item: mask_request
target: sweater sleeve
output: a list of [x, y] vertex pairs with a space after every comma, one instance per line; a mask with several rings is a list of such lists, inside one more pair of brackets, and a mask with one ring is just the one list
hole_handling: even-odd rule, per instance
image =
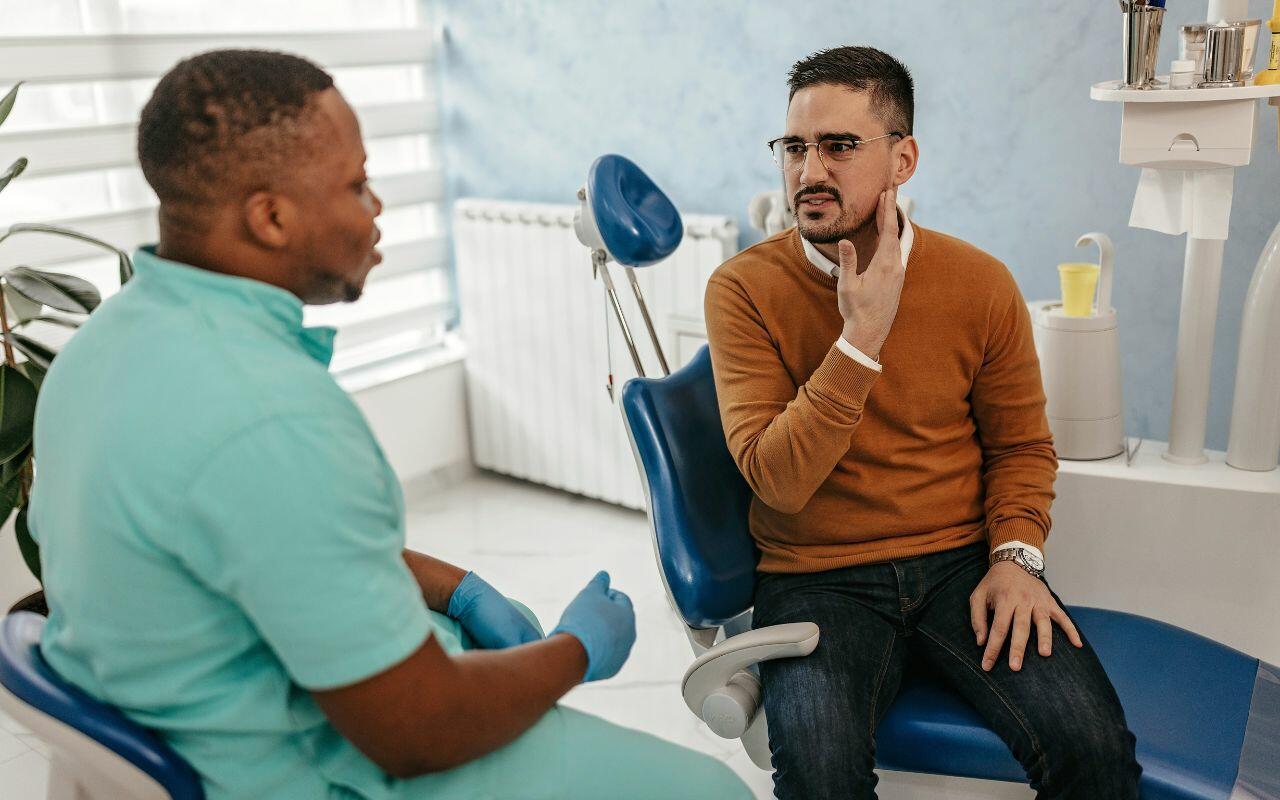
[[1049, 509], [1055, 496], [1053, 486], [1058, 464], [1045, 411], [1046, 402], [1028, 309], [1011, 275], [1012, 297], [993, 312], [994, 325], [988, 338], [983, 361], [972, 386], [970, 400], [983, 456], [984, 507], [990, 547], [994, 549], [1005, 542], [1018, 540], [1042, 549], [1051, 525]]
[[729, 450], [754, 493], [767, 505], [785, 514], [798, 514], [849, 450], [852, 433], [860, 421], [868, 393], [880, 373], [849, 357], [833, 344], [822, 362], [802, 386], [797, 386], [782, 361], [778, 348], [755, 306], [741, 286], [721, 277], [712, 277], [705, 296], [706, 321], [719, 408]]

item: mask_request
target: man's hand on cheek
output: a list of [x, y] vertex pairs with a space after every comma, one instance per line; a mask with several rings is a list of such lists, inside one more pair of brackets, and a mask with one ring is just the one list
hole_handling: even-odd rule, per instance
[[1052, 652], [1052, 625], [1058, 623], [1074, 646], [1082, 647], [1083, 643], [1073, 623], [1056, 601], [1045, 583], [1008, 560], [993, 565], [970, 597], [971, 619], [978, 647], [986, 646], [982, 656], [982, 667], [986, 672], [992, 670], [1007, 638], [1009, 643], [1009, 665], [1011, 670], [1020, 671], [1025, 651], [1034, 623], [1040, 656], [1049, 657]]

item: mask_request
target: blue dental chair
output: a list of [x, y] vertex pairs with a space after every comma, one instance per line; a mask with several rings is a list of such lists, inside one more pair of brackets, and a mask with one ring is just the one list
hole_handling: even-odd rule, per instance
[[[758, 555], [746, 524], [751, 492], [729, 454], [721, 426], [708, 348], [703, 347], [690, 363], [664, 379], [632, 379], [622, 389], [621, 404], [646, 493], [648, 513], [660, 567], [672, 605], [685, 627], [696, 657], [685, 676], [683, 691], [689, 708], [721, 736], [740, 738], [756, 765], [771, 770], [760, 684], [749, 665], [768, 658], [805, 656], [817, 646], [821, 634], [813, 624], [787, 625], [733, 634], [748, 627]], [[1187, 631], [1128, 613], [1076, 607], [1069, 612], [1100, 657], [1122, 701], [1142, 766], [1142, 796], [1148, 800], [1194, 800], [1280, 797], [1280, 669]], [[877, 763], [883, 769], [1024, 782], [1025, 774], [1008, 749], [969, 704], [936, 679], [909, 674], [877, 732]]]
[[17, 612], [0, 620], [0, 709], [45, 741], [52, 750], [47, 800], [202, 800], [205, 796], [200, 779], [186, 761], [152, 733], [126, 718], [117, 710], [95, 700], [57, 675], [43, 658], [38, 644], [46, 619], [30, 612]]

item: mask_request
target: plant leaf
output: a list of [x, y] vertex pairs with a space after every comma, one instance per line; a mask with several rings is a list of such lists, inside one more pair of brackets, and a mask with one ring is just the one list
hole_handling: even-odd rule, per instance
[[20, 363], [17, 368], [32, 382], [38, 393], [47, 374], [47, 368], [40, 367], [32, 361], [28, 360]]
[[37, 323], [41, 323], [57, 325], [65, 328], [78, 329], [83, 323], [83, 321], [61, 316], [51, 315], [42, 315], [23, 320], [20, 324]]
[[134, 271], [131, 259], [127, 253], [122, 251], [117, 251], [119, 260], [119, 277], [121, 288], [132, 278]]
[[0, 465], [0, 484], [6, 484], [19, 474], [22, 468], [29, 459], [33, 450], [33, 446], [29, 445], [12, 458]]
[[62, 311], [84, 314], [92, 312], [101, 302], [101, 295], [93, 284], [81, 278], [60, 273], [43, 272], [20, 265], [3, 274], [3, 279], [15, 291], [29, 299]]
[[8, 338], [13, 346], [25, 355], [40, 368], [47, 371], [56, 354], [51, 348], [20, 333], [12, 331], [8, 334], [0, 334], [0, 337]]
[[2, 287], [4, 296], [17, 319], [19, 324], [24, 321], [38, 317], [44, 309], [43, 304], [25, 297], [6, 284]]
[[14, 509], [18, 504], [20, 497], [20, 476], [16, 476], [0, 484], [0, 524], [7, 520]]
[[0, 101], [0, 125], [6, 120], [14, 106], [19, 87], [25, 82], [19, 80]]
[[10, 182], [24, 171], [28, 164], [28, 159], [25, 157], [20, 157], [12, 163], [2, 176], [0, 174], [0, 191], [2, 191]]
[[32, 537], [27, 524], [29, 505], [24, 505], [19, 510], [15, 520], [15, 534], [18, 545], [24, 560], [37, 581], [42, 581], [42, 567], [40, 557], [39, 548]]
[[7, 364], [0, 364], [0, 462], [8, 462], [31, 444], [35, 415], [36, 389], [30, 380], [14, 367]]

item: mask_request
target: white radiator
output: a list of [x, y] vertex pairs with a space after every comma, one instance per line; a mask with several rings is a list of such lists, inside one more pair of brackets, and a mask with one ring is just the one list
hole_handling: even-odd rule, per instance
[[[611, 351], [616, 395], [635, 370], [606, 300], [602, 283], [593, 279], [589, 251], [577, 241], [572, 228], [574, 206], [464, 199], [454, 205], [453, 226], [462, 330], [467, 346], [466, 368], [473, 453], [477, 466], [620, 505], [643, 508], [643, 492], [621, 419], [606, 389]], [[672, 370], [683, 364], [706, 339], [702, 308], [704, 288], [711, 272], [737, 251], [738, 227], [730, 217], [685, 215], [685, 238], [673, 257], [637, 273]], [[610, 268], [649, 377], [661, 373], [623, 270], [613, 263]]]

